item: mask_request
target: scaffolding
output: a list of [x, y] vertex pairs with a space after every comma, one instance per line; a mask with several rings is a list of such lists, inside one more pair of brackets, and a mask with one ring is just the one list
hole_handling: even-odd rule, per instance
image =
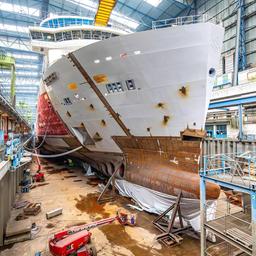
[[[204, 156], [203, 161], [203, 169], [200, 173], [200, 186], [201, 228], [201, 256], [208, 255], [230, 255], [256, 255], [256, 165], [256, 152], [246, 152], [242, 154], [221, 154], [208, 156]], [[217, 210], [214, 218], [210, 220], [206, 220], [206, 207], [207, 203], [206, 196], [207, 185], [208, 181], [217, 184], [223, 189], [221, 195], [217, 202]], [[221, 243], [216, 243], [207, 248], [206, 236], [210, 233], [217, 237], [217, 241], [221, 240]]]
[[11, 74], [10, 95], [10, 103], [14, 108], [15, 106], [15, 83], [16, 79], [15, 66], [15, 59], [12, 57], [5, 54], [5, 52], [1, 51], [0, 54], [0, 69], [9, 70], [10, 70]]

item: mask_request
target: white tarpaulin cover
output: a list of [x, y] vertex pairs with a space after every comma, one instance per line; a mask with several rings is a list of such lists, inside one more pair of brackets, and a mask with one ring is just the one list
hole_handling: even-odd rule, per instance
[[[129, 197], [136, 201], [136, 202], [142, 209], [151, 213], [160, 214], [166, 210], [169, 207], [176, 201], [177, 197], [169, 195], [153, 190], [134, 184], [124, 180], [116, 180], [116, 186], [119, 191], [119, 193], [123, 196]], [[195, 231], [200, 231], [200, 200], [196, 199], [191, 199], [181, 198], [181, 213], [184, 221], [188, 222], [192, 226]], [[207, 213], [207, 220], [211, 220], [215, 218], [216, 206], [216, 201], [208, 202]]]

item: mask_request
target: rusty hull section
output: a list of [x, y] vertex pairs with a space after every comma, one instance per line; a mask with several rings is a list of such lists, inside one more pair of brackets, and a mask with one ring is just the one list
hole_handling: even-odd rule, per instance
[[[126, 166], [124, 174], [124, 179], [133, 183], [158, 191], [168, 194], [177, 196], [181, 190], [185, 198], [200, 198], [200, 189], [199, 164], [201, 149], [201, 141], [186, 141], [176, 137], [114, 137], [114, 139], [119, 146], [123, 151], [125, 155]], [[207, 199], [215, 199], [219, 197], [220, 191], [219, 186], [211, 183], [207, 184]]]
[[[124, 179], [132, 183], [136, 184], [164, 193], [177, 196], [181, 190], [185, 198], [200, 198], [200, 186], [199, 165], [201, 150], [201, 140], [182, 140], [181, 137], [146, 137], [124, 136], [114, 136], [113, 138], [123, 152], [123, 154], [102, 152], [93, 152], [86, 149], [86, 147], [74, 153], [73, 156], [87, 162], [95, 169], [109, 178], [114, 172], [118, 168], [117, 178]], [[208, 183], [206, 193], [208, 199], [218, 199], [220, 192], [220, 187], [212, 183]], [[75, 137], [72, 137], [63, 139], [72, 149], [81, 145]], [[184, 133], [187, 136], [191, 134]]]

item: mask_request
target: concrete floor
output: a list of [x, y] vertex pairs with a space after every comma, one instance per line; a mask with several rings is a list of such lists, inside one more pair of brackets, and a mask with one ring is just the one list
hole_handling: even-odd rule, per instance
[[[96, 180], [91, 181], [83, 175], [79, 168], [68, 169], [64, 166], [44, 161], [42, 170], [46, 173], [46, 185], [34, 188], [28, 193], [17, 196], [17, 200], [28, 200], [31, 202], [42, 202], [42, 211], [36, 216], [28, 217], [32, 224], [34, 222], [40, 227], [40, 231], [33, 240], [17, 243], [11, 246], [5, 248], [0, 251], [0, 256], [27, 255], [31, 256], [39, 251], [43, 252], [42, 255], [50, 255], [48, 248], [48, 239], [57, 231], [71, 226], [84, 224], [105, 217], [115, 216], [117, 210], [121, 208], [125, 208], [127, 203], [132, 203], [128, 199], [118, 196], [115, 202], [99, 205], [95, 202], [99, 194]], [[175, 256], [188, 255], [192, 256], [200, 254], [200, 245], [199, 241], [190, 237], [184, 237], [184, 241], [180, 246], [172, 247], [166, 247], [158, 243], [155, 238], [159, 232], [153, 227], [152, 221], [156, 216], [143, 212], [136, 211], [137, 215], [137, 227], [122, 226], [116, 223], [92, 229], [93, 239], [95, 245], [99, 256], [117, 255], [128, 256], [137, 255], [141, 256], [156, 255], [162, 255]], [[63, 214], [50, 220], [46, 220], [45, 213], [48, 211], [59, 207], [63, 207]], [[11, 217], [11, 222], [16, 222], [14, 219], [22, 210], [12, 210]], [[33, 162], [31, 170], [37, 169]]]

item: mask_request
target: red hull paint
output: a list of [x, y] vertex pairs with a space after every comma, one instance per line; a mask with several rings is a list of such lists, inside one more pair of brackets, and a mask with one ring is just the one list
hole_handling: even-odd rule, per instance
[[39, 96], [38, 103], [38, 110], [37, 131], [37, 135], [40, 136], [44, 136], [45, 134], [49, 136], [59, 136], [68, 135], [70, 134], [68, 130], [65, 125], [54, 110], [46, 92]]

